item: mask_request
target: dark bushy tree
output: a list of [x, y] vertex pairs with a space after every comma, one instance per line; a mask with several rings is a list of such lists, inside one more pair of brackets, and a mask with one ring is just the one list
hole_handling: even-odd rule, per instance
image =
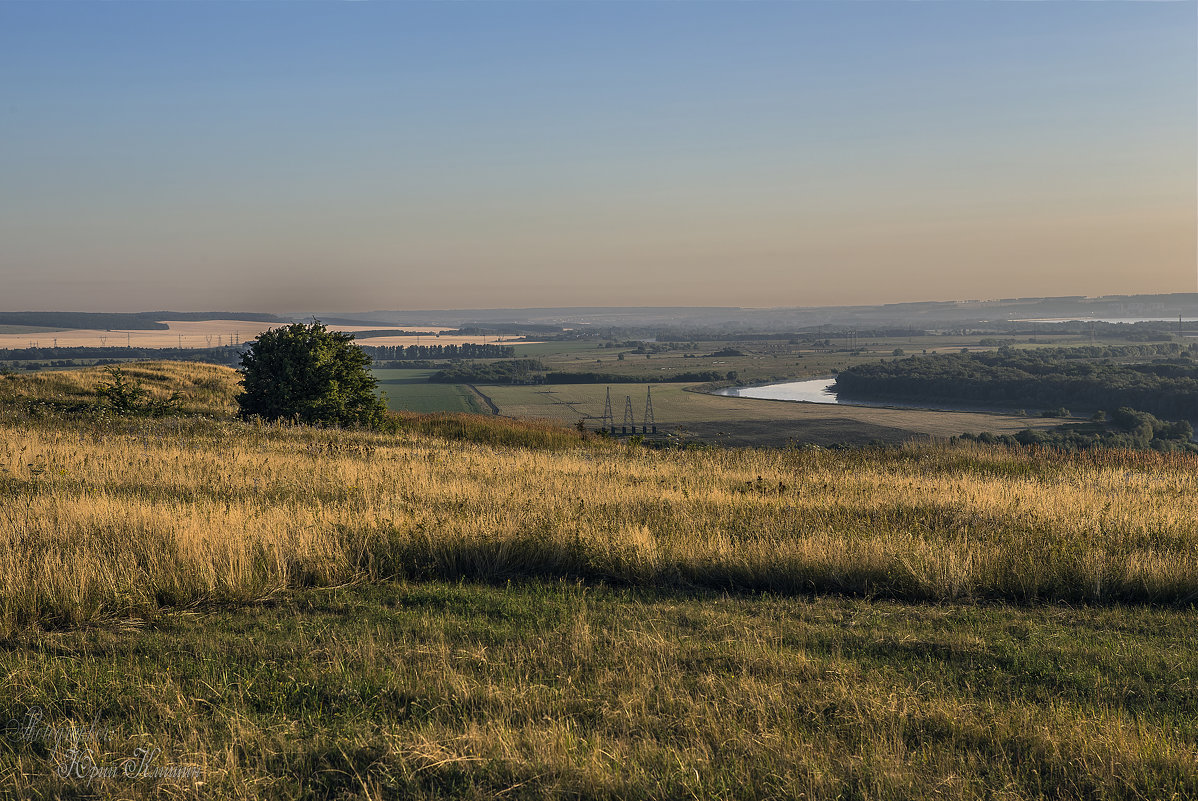
[[237, 398], [242, 418], [257, 416], [270, 420], [293, 419], [309, 424], [374, 427], [383, 420], [385, 406], [376, 393], [377, 381], [369, 370], [370, 358], [354, 344], [352, 335], [328, 330], [323, 324], [315, 321], [312, 325], [296, 324], [268, 330], [257, 337], [240, 359], [245, 389]]

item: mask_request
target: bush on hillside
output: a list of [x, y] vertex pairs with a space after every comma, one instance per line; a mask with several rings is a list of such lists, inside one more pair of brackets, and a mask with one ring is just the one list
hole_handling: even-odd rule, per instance
[[245, 418], [260, 417], [268, 420], [291, 419], [308, 424], [377, 427], [384, 419], [385, 405], [376, 393], [377, 381], [369, 369], [372, 360], [353, 343], [352, 334], [330, 331], [320, 322], [296, 324], [268, 330], [257, 337], [240, 359], [245, 391], [237, 397], [239, 416]]

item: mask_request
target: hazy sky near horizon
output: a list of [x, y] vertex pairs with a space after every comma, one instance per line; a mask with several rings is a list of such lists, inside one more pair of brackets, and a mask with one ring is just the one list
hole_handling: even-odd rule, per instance
[[0, 2], [0, 310], [338, 310], [590, 305], [814, 305], [1042, 295], [1195, 291], [1198, 2], [826, 2], [208, 2]]

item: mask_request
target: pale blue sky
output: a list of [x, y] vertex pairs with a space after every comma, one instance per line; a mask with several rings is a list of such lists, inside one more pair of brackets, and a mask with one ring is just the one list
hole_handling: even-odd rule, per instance
[[623, 304], [768, 306], [1037, 295], [1195, 290], [1196, 2], [830, 2], [0, 3], [0, 308], [126, 310], [150, 308], [333, 309]]

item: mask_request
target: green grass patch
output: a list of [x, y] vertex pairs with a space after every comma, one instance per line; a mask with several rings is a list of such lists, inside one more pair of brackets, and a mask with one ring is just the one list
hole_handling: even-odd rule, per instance
[[[0, 751], [0, 785], [15, 797], [225, 798], [602, 799], [871, 799], [942, 798], [1182, 798], [1198, 796], [1198, 618], [1193, 611], [904, 604], [858, 600], [669, 593], [537, 581], [495, 586], [448, 583], [390, 583], [287, 594], [245, 609], [165, 615], [147, 624], [52, 633], [29, 631], [2, 642], [0, 710], [10, 723]], [[112, 776], [71, 773], [83, 754]], [[74, 730], [79, 741], [53, 739]]]

